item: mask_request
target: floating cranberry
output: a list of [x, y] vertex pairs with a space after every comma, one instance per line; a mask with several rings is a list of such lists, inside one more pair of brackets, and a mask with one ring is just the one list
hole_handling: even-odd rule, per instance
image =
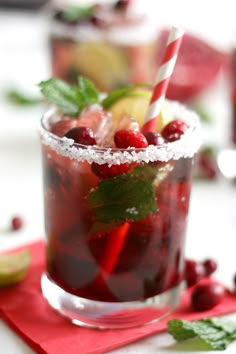
[[11, 222], [11, 226], [12, 230], [16, 231], [17, 230], [21, 229], [23, 225], [23, 219], [21, 217], [17, 216], [16, 216], [12, 218]]
[[194, 261], [195, 260], [186, 260], [185, 263], [185, 278], [188, 287], [194, 285], [202, 279], [205, 275], [205, 269], [202, 263]]
[[113, 165], [109, 166], [108, 164], [102, 164], [100, 165], [94, 162], [93, 162], [91, 166], [91, 168], [94, 174], [100, 178], [109, 178], [117, 176], [117, 175], [125, 173], [129, 171], [132, 167], [133, 166], [127, 163], [126, 163], [118, 165]]
[[57, 122], [55, 122], [52, 126], [50, 130], [51, 132], [59, 137], [60, 137], [64, 136], [67, 132], [78, 125], [78, 120], [76, 119], [74, 119], [70, 118], [72, 119], [67, 119], [61, 120]]
[[203, 264], [203, 265], [205, 269], [205, 273], [207, 277], [208, 276], [215, 272], [217, 268], [217, 264], [215, 260], [211, 259], [207, 259], [201, 263]]
[[193, 289], [191, 296], [191, 302], [192, 308], [196, 311], [205, 311], [210, 309], [214, 307], [220, 303], [223, 298], [225, 294], [225, 289], [221, 284], [212, 282], [207, 282], [199, 284]]
[[153, 145], [157, 146], [162, 145], [165, 143], [165, 139], [163, 138], [161, 134], [154, 132], [146, 132], [144, 135], [147, 140], [147, 141], [149, 145]]
[[74, 128], [73, 128], [66, 133], [65, 136], [66, 137], [75, 141], [75, 143], [86, 145], [96, 145], [96, 140], [93, 132], [90, 128], [84, 127], [76, 127]]
[[114, 142], [115, 140], [116, 147], [125, 149], [129, 147], [142, 148], [146, 148], [148, 145], [147, 139], [145, 137], [141, 132], [127, 129], [121, 129], [116, 132], [114, 138]]
[[172, 142], [180, 139], [180, 138], [185, 132], [188, 128], [188, 125], [183, 121], [179, 119], [175, 119], [167, 124], [163, 129], [161, 133], [164, 139], [170, 142]]

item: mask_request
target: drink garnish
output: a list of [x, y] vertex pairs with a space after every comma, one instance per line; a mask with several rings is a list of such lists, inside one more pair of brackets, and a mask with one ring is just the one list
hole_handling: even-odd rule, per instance
[[26, 275], [31, 262], [31, 255], [30, 251], [27, 249], [22, 251], [21, 251], [11, 254], [1, 254], [0, 257], [0, 287], [4, 287], [9, 286], [16, 284], [22, 280], [23, 280]]
[[[236, 322], [225, 320], [215, 317], [211, 318], [207, 318], [200, 320], [193, 321], [189, 321], [177, 319], [169, 320], [167, 327], [168, 331], [177, 341], [181, 341], [189, 339], [198, 338], [206, 345], [205, 349], [212, 350], [224, 350], [232, 341], [236, 339]], [[188, 342], [193, 348], [193, 342]]]
[[87, 199], [92, 209], [97, 222], [108, 224], [111, 223], [114, 227], [114, 223], [119, 224], [128, 220], [139, 220], [158, 210], [157, 209], [153, 187], [151, 181], [143, 178], [139, 178], [136, 174], [126, 173], [110, 178], [104, 179], [98, 183], [97, 189], [89, 193]]
[[112, 105], [122, 97], [129, 95], [140, 95], [139, 91], [134, 90], [139, 87], [149, 86], [147, 84], [136, 84], [127, 86], [113, 91], [106, 96], [106, 98], [102, 98], [99, 96], [99, 92], [95, 86], [92, 81], [82, 76], [79, 76], [78, 81], [78, 85], [73, 85], [59, 79], [52, 78], [48, 80], [40, 82], [39, 85], [41, 92], [45, 97], [47, 101], [55, 105], [59, 110], [61, 112], [69, 116], [78, 116], [82, 110], [86, 107], [95, 103], [99, 103], [106, 109]]
[[78, 86], [69, 84], [62, 80], [52, 78], [46, 81], [39, 82], [39, 85], [41, 92], [46, 98], [49, 102], [53, 104], [63, 113], [69, 116], [77, 116], [81, 111], [84, 108], [88, 105], [99, 102], [99, 94], [97, 90], [91, 81], [81, 76], [78, 79]]
[[113, 104], [119, 100], [124, 97], [131, 96], [142, 96], [146, 95], [149, 99], [150, 97], [150, 91], [146, 90], [147, 91], [142, 90], [138, 90], [138, 88], [142, 87], [150, 88], [151, 86], [150, 84], [146, 83], [140, 83], [138, 84], [128, 85], [124, 87], [111, 91], [106, 98], [102, 100], [102, 105], [105, 109], [110, 108]]

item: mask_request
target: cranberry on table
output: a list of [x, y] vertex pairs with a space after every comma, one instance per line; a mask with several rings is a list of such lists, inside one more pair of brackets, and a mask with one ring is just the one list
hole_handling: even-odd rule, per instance
[[117, 148], [125, 149], [129, 147], [142, 148], [146, 148], [148, 145], [147, 139], [145, 137], [141, 132], [128, 129], [121, 129], [116, 132], [114, 136], [114, 140]]
[[222, 300], [225, 294], [225, 289], [221, 284], [212, 282], [207, 282], [196, 285], [192, 292], [191, 297], [191, 303], [193, 310], [198, 311], [205, 311], [210, 309], [214, 307], [219, 304]]
[[186, 260], [185, 263], [185, 278], [188, 287], [195, 285], [198, 282], [205, 276], [205, 269], [202, 263], [194, 261], [195, 260]]
[[163, 138], [161, 134], [154, 132], [146, 132], [144, 135], [147, 140], [148, 144], [151, 145], [159, 146], [164, 144], [165, 143], [165, 139]]
[[92, 130], [92, 129], [85, 127], [75, 127], [68, 131], [64, 136], [75, 141], [75, 143], [86, 145], [96, 145], [96, 141], [95, 136]]
[[188, 125], [183, 121], [179, 119], [175, 119], [167, 124], [162, 130], [161, 134], [166, 141], [171, 142], [181, 139], [180, 138], [185, 132], [188, 128]]
[[23, 219], [19, 216], [14, 216], [11, 221], [11, 227], [13, 231], [20, 230], [23, 226]]
[[203, 264], [203, 265], [205, 269], [205, 273], [207, 277], [208, 276], [215, 272], [217, 268], [217, 262], [215, 260], [211, 259], [207, 259], [201, 263]]

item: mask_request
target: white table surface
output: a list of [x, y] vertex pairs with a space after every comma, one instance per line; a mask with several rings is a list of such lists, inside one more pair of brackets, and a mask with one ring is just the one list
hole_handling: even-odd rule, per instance
[[[47, 50], [44, 21], [40, 16], [0, 11], [0, 148], [0, 251], [4, 251], [9, 249], [43, 237], [44, 233], [43, 219], [42, 188], [40, 156], [40, 150], [37, 132], [38, 121], [43, 111], [43, 107], [22, 109], [10, 106], [4, 101], [2, 93], [8, 86], [12, 86], [36, 91], [35, 85], [40, 81], [49, 77]], [[209, 257], [217, 259], [219, 266], [215, 277], [229, 286], [232, 286], [232, 277], [236, 269], [235, 261], [236, 239], [236, 188], [221, 178], [215, 182], [194, 183], [192, 193], [186, 249], [186, 256], [198, 259]], [[211, 110], [215, 116], [215, 126], [208, 129], [209, 138], [223, 144], [228, 132], [230, 113], [229, 100], [224, 80], [220, 77], [214, 87], [206, 94], [205, 98], [211, 105]], [[201, 352], [188, 350], [182, 345], [176, 345], [171, 337], [166, 333], [162, 333], [110, 352], [114, 354], [131, 353], [142, 353], [178, 354], [186, 351], [197, 354]], [[0, 320], [0, 354], [29, 354], [33, 352], [28, 346]], [[23, 229], [17, 232], [8, 232], [7, 228], [11, 218], [14, 214], [21, 214], [26, 223]], [[236, 342], [227, 347], [226, 353], [236, 353]]]

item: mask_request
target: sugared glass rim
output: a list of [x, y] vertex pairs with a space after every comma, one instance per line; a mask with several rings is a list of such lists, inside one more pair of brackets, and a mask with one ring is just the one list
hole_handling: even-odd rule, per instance
[[200, 147], [202, 139], [200, 120], [197, 114], [183, 105], [175, 101], [167, 101], [175, 117], [183, 120], [188, 123], [189, 127], [179, 140], [173, 142], [169, 142], [159, 146], [150, 145], [146, 148], [139, 149], [131, 147], [127, 149], [121, 149], [110, 147], [89, 146], [75, 143], [73, 139], [69, 139], [65, 137], [61, 138], [50, 132], [47, 127], [48, 120], [58, 112], [56, 108], [52, 107], [43, 115], [39, 129], [41, 140], [43, 145], [50, 146], [52, 150], [63, 156], [80, 161], [86, 161], [90, 163], [95, 162], [99, 164], [108, 164], [108, 165], [137, 162], [135, 163], [161, 161], [166, 162], [170, 160], [177, 160], [181, 158], [191, 158], [196, 154]]

